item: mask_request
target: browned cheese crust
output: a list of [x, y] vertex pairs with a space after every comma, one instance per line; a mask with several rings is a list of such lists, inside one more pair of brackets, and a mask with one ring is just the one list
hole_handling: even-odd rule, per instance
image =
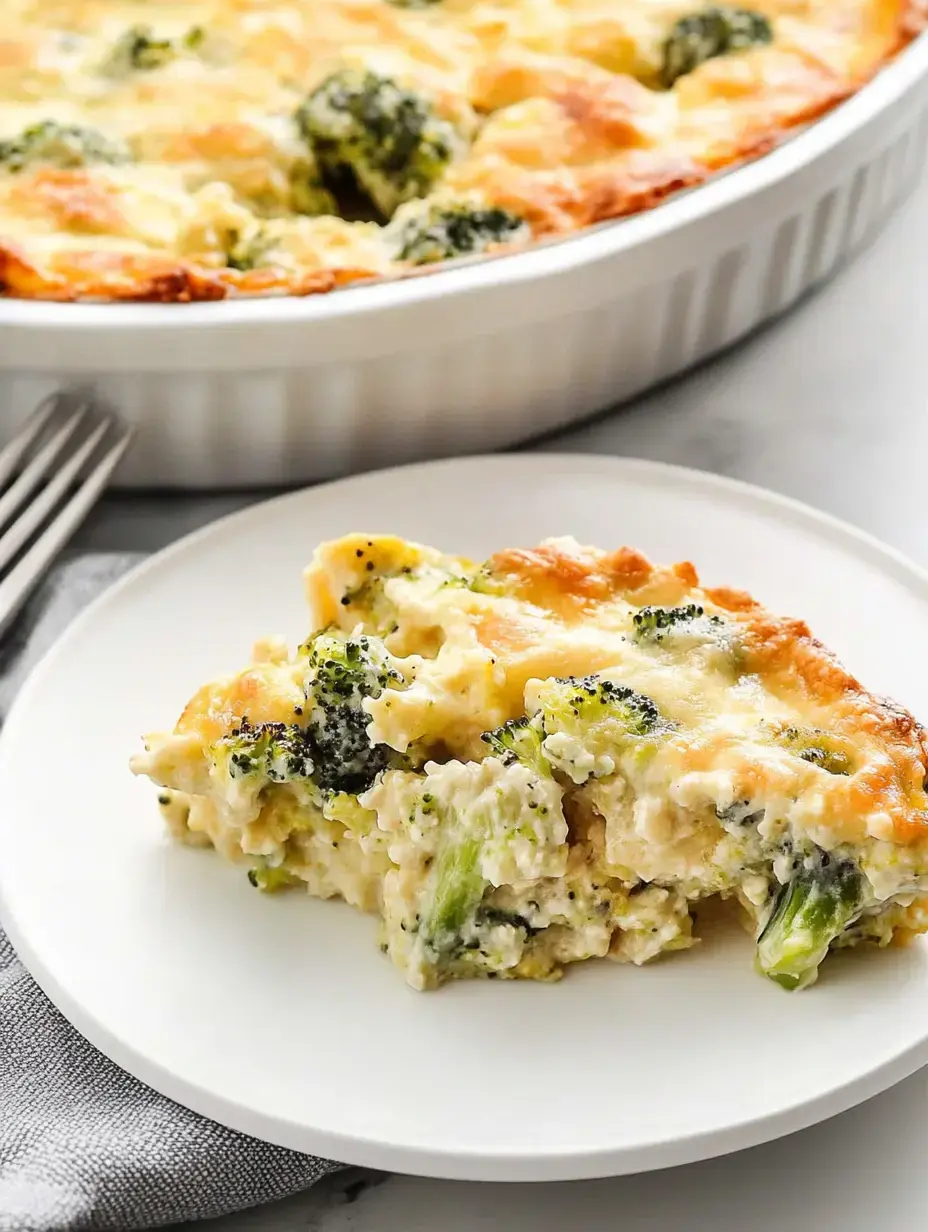
[[691, 562], [656, 567], [637, 550], [625, 547], [611, 553], [564, 550], [554, 543], [527, 550], [507, 550], [492, 557], [487, 566], [509, 591], [525, 601], [526, 609], [518, 618], [494, 614], [481, 618], [479, 639], [501, 657], [516, 657], [543, 634], [543, 626], [552, 620], [564, 624], [597, 623], [615, 600], [671, 607], [693, 602], [724, 614], [738, 627], [745, 671], [760, 678], [765, 690], [814, 723], [861, 747], [876, 746], [887, 756], [871, 758], [846, 782], [848, 818], [867, 816], [878, 802], [892, 820], [892, 841], [904, 845], [928, 841], [928, 798], [924, 789], [928, 772], [928, 736], [923, 726], [895, 701], [868, 691], [815, 636], [803, 620], [774, 615], [744, 591], [725, 588], [703, 588]]
[[[672, 194], [770, 150], [787, 135], [858, 91], [926, 26], [926, 0], [761, 0], [757, 8], [773, 25], [772, 43], [708, 59], [664, 89], [659, 76], [662, 41], [680, 18], [701, 9], [676, 0], [610, 5], [603, 0], [445, 0], [420, 8], [382, 0], [295, 0], [272, 7], [258, 0], [195, 0], [182, 10], [183, 26], [206, 30], [210, 51], [166, 67], [107, 78], [106, 51], [126, 29], [146, 22], [157, 33], [180, 37], [177, 11], [150, 4], [96, 0], [14, 0], [0, 48], [0, 144], [43, 118], [90, 126], [125, 143], [132, 155], [128, 167], [30, 165], [0, 173], [0, 296], [63, 301], [191, 302], [246, 296], [319, 294], [366, 280], [408, 277], [435, 269], [400, 259], [380, 224], [308, 217], [288, 196], [286, 178], [301, 155], [292, 115], [307, 92], [340, 66], [369, 65], [415, 91], [464, 134], [463, 147], [431, 191], [509, 210], [528, 224], [527, 238], [488, 249], [502, 252], [653, 208]], [[223, 249], [223, 236], [265, 226], [269, 218], [289, 233], [281, 247], [252, 268], [239, 268]]]

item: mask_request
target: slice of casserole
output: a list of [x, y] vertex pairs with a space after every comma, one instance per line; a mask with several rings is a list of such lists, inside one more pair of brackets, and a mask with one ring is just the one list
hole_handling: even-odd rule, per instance
[[866, 691], [797, 620], [774, 616], [742, 591], [702, 588], [692, 564], [657, 567], [635, 550], [599, 551], [567, 538], [498, 553], [480, 566], [398, 538], [357, 534], [320, 546], [305, 576], [314, 634], [292, 655], [277, 642], [260, 643], [247, 670], [203, 687], [188, 704], [172, 733], [150, 735], [132, 767], [161, 785], [161, 806], [173, 833], [247, 864], [250, 881], [264, 891], [303, 884], [314, 896], [339, 897], [382, 918], [382, 946], [416, 989], [467, 976], [555, 979], [569, 962], [596, 956], [639, 963], [694, 944], [692, 909], [712, 896], [737, 900], [756, 941], [756, 966], [787, 989], [811, 984], [829, 950], [869, 940], [883, 946], [928, 930], [928, 738], [903, 709]]

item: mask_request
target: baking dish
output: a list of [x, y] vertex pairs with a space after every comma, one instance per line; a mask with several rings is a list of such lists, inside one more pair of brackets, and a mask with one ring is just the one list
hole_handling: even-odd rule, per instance
[[499, 448], [562, 426], [634, 395], [727, 346], [788, 308], [867, 242], [918, 182], [928, 144], [928, 38], [923, 35], [850, 100], [764, 157], [667, 201], [651, 211], [518, 253], [461, 264], [412, 279], [356, 286], [309, 299], [246, 299], [197, 304], [52, 304], [0, 299], [0, 396], [5, 407], [2, 431], [8, 435], [42, 397], [58, 389], [82, 385], [116, 408], [137, 428], [137, 443], [119, 478], [129, 487], [247, 487], [300, 482], [401, 461]]

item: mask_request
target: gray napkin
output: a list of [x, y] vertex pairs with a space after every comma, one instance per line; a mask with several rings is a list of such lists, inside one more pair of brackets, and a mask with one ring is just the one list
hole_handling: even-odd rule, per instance
[[[305, 1189], [341, 1165], [264, 1144], [208, 1121], [164, 1098], [118, 1068], [81, 1037], [54, 1008], [25, 971], [0, 928], [0, 1232], [62, 1232], [73, 1229], [132, 1229], [153, 1227], [235, 1211]], [[0, 720], [22, 679], [78, 611], [140, 558], [133, 555], [80, 556], [59, 566], [26, 609], [0, 652]]]

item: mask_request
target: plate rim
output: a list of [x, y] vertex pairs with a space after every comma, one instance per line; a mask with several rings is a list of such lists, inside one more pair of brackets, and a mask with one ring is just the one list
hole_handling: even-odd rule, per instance
[[[82, 1007], [43, 966], [7, 905], [0, 873], [0, 919], [16, 954], [33, 980], [73, 1028], [107, 1058], [158, 1093], [226, 1127], [277, 1146], [360, 1166], [437, 1179], [523, 1183], [596, 1179], [648, 1172], [731, 1154], [797, 1132], [846, 1111], [903, 1080], [928, 1063], [928, 1024], [922, 1038], [870, 1069], [804, 1102], [718, 1128], [696, 1131], [676, 1138], [619, 1147], [571, 1150], [563, 1147], [489, 1154], [476, 1151], [412, 1146], [315, 1127], [255, 1110], [177, 1075], [120, 1039]], [[632, 474], [730, 494], [763, 509], [776, 511], [807, 527], [828, 532], [828, 538], [876, 563], [928, 606], [928, 570], [869, 532], [806, 503], [755, 484], [700, 469], [631, 456], [558, 451], [475, 455], [393, 466], [303, 487], [249, 504], [183, 536], [135, 565], [77, 614], [36, 662], [19, 688], [0, 731], [0, 771], [2, 775], [8, 733], [29, 706], [32, 692], [42, 685], [47, 665], [68, 638], [78, 635], [97, 613], [151, 570], [157, 570], [216, 533], [228, 534], [240, 520], [262, 516], [268, 508], [299, 502], [310, 493], [325, 495], [358, 484], [429, 469], [519, 468], [529, 470], [587, 467], [620, 478]]]

